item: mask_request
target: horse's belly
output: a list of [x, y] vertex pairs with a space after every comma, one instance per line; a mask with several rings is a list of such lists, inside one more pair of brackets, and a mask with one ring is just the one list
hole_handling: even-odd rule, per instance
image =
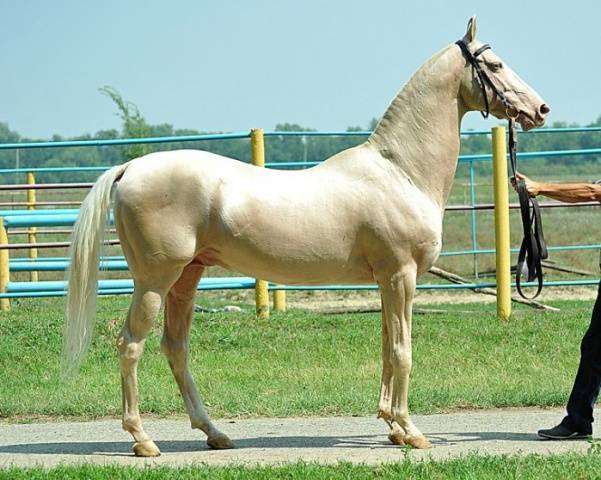
[[308, 251], [303, 252], [293, 249], [287, 253], [281, 249], [268, 251], [238, 244], [234, 247], [230, 246], [219, 248], [219, 253], [214, 256], [212, 263], [219, 265], [229, 270], [250, 276], [284, 284], [298, 285], [302, 284], [313, 285], [338, 283], [349, 284], [369, 283], [374, 281], [371, 269], [365, 260], [359, 256], [351, 255], [325, 255], [325, 251], [320, 253]]

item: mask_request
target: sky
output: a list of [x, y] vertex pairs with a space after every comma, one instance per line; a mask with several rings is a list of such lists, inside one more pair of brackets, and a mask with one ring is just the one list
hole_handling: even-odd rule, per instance
[[[477, 14], [478, 38], [486, 43], [545, 99], [552, 109], [548, 121], [591, 122], [601, 115], [601, 2], [591, 0], [501, 1], [287, 0], [168, 0], [0, 0], [0, 120], [25, 137], [42, 139], [57, 134], [67, 137], [122, 127], [114, 103], [97, 89], [108, 84], [137, 106], [147, 121], [203, 131], [243, 131], [258, 127], [271, 130], [279, 123], [289, 122], [321, 130], [343, 130], [350, 126], [366, 127], [372, 118], [381, 116], [394, 96], [416, 69], [438, 50], [464, 36], [469, 16]], [[462, 128], [487, 128], [498, 123], [497, 119], [484, 120], [475, 112], [465, 117]]]

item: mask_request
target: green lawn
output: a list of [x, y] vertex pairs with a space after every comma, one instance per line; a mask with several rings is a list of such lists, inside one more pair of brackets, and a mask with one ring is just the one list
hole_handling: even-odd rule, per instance
[[[378, 313], [326, 315], [296, 310], [274, 315], [267, 321], [256, 320], [253, 307], [246, 305], [244, 314], [196, 314], [191, 341], [191, 367], [212, 417], [232, 417], [375, 414], [377, 408], [380, 374], [380, 319]], [[555, 302], [563, 310], [560, 314], [540, 313], [524, 307], [516, 307], [514, 318], [509, 324], [497, 321], [494, 304], [437, 306], [449, 312], [442, 314], [416, 315], [414, 319], [414, 368], [410, 390], [410, 407], [413, 413], [432, 413], [467, 407], [542, 406], [564, 405], [579, 358], [579, 341], [589, 321], [591, 302]], [[128, 305], [128, 296], [100, 298], [99, 321], [93, 345], [82, 372], [71, 385], [60, 384], [58, 368], [62, 337], [62, 299], [24, 300], [15, 304], [12, 311], [0, 313], [0, 417], [21, 421], [44, 415], [97, 417], [119, 415], [121, 410], [120, 386], [115, 341]], [[142, 412], [168, 415], [185, 412], [182, 402], [165, 360], [159, 351], [160, 323], [151, 334], [139, 370]]]
[[200, 464], [195, 466], [179, 468], [157, 467], [152, 468], [144, 467], [95, 466], [91, 465], [75, 466], [63, 466], [45, 470], [41, 468], [13, 468], [0, 470], [0, 479], [23, 480], [65, 480], [72, 479], [151, 480], [155, 479], [168, 480], [208, 479], [215, 480], [254, 479], [261, 480], [284, 479], [343, 480], [382, 479], [423, 480], [430, 479], [485, 480], [569, 479], [580, 480], [601, 478], [601, 456], [597, 454], [581, 455], [566, 454], [564, 455], [545, 456], [531, 455], [522, 457], [516, 456], [484, 456], [470, 455], [466, 457], [440, 462], [428, 460], [417, 462], [401, 462], [376, 466], [355, 465], [346, 462], [335, 465], [322, 465], [301, 463], [274, 467], [255, 467], [237, 466], [217, 467]]

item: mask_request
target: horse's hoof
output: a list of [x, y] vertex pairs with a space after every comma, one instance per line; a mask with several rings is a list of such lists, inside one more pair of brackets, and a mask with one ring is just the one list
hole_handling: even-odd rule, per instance
[[388, 438], [392, 444], [403, 446], [405, 445], [405, 439], [404, 441], [405, 436], [404, 432], [398, 431], [397, 432], [393, 432], [389, 433]]
[[138, 457], [157, 457], [161, 454], [159, 449], [156, 445], [152, 440], [148, 440], [141, 442], [136, 442], [133, 447], [134, 454]]
[[428, 449], [432, 447], [431, 443], [426, 437], [422, 435], [423, 436], [405, 436], [403, 440], [405, 444], [417, 449]]
[[229, 449], [234, 448], [234, 445], [227, 435], [222, 433], [212, 436], [207, 439], [207, 444], [210, 448], [215, 449]]

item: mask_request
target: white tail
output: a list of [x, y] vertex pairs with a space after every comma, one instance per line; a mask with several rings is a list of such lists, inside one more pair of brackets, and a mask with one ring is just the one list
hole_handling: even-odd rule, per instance
[[70, 251], [70, 267], [68, 271], [68, 291], [66, 303], [62, 365], [62, 373], [64, 380], [76, 375], [84, 359], [90, 344], [95, 323], [99, 258], [107, 222], [113, 184], [123, 173], [129, 164], [123, 164], [110, 169], [99, 178], [85, 199], [81, 206], [78, 218], [74, 226]]

